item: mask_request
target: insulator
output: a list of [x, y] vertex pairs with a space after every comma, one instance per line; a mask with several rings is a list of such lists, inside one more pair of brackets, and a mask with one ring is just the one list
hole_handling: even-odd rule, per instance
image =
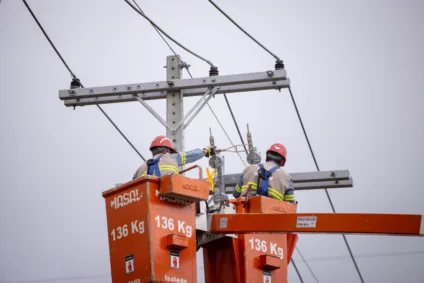
[[70, 87], [72, 89], [79, 88], [81, 87], [81, 83], [79, 79], [73, 78], [71, 82]]
[[218, 67], [212, 66], [214, 67], [210, 67], [209, 76], [218, 76], [219, 74]]
[[282, 60], [277, 60], [275, 65], [275, 69], [277, 70], [284, 69], [284, 64]]

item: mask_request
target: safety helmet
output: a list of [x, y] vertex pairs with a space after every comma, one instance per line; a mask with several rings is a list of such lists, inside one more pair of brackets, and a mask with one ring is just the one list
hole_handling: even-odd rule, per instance
[[[278, 143], [276, 143], [272, 145], [271, 146], [266, 153], [267, 157], [267, 161], [268, 160], [268, 156], [271, 157], [272, 157], [273, 153], [275, 153], [282, 157], [284, 157], [283, 158], [280, 163], [280, 166], [284, 166], [287, 156], [287, 151], [286, 147], [282, 144]], [[276, 157], [278, 157], [277, 155]], [[272, 159], [274, 159], [273, 157]]]
[[165, 136], [161, 135], [162, 136], [157, 136], [152, 142], [150, 146], [150, 148], [151, 152], [153, 148], [160, 147], [169, 148], [172, 153], [176, 153], [176, 152], [172, 143], [170, 139]]

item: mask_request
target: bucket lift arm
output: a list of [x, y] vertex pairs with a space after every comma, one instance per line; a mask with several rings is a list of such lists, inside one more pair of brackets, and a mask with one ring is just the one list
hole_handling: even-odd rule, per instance
[[381, 234], [411, 236], [424, 236], [424, 215], [404, 214], [374, 214], [332, 213], [291, 213], [287, 214], [248, 213], [244, 214], [212, 214], [211, 232], [216, 233], [237, 233], [270, 232], [293, 233], [332, 233], [355, 234]]

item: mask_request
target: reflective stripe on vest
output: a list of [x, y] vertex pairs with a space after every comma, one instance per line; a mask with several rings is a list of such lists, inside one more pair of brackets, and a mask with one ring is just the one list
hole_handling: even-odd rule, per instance
[[[266, 170], [263, 165], [264, 164], [258, 164], [259, 168], [258, 173], [258, 184], [260, 184], [258, 190], [258, 195], [268, 196], [268, 188], [269, 178], [280, 166], [278, 165], [274, 167], [269, 170]], [[260, 178], [263, 181], [261, 182], [260, 183]]]

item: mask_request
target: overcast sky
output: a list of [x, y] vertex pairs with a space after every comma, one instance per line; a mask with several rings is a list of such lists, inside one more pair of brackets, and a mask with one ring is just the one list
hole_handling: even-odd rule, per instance
[[[218, 4], [252, 34], [283, 59], [321, 170], [349, 169], [354, 179], [354, 188], [332, 190], [330, 194], [338, 212], [423, 213], [424, 192], [421, 184], [424, 165], [423, 106], [422, 84], [424, 59], [424, 2], [418, 0], [286, 1], [216, 0]], [[129, 181], [141, 160], [96, 107], [66, 108], [58, 97], [58, 90], [69, 88], [70, 76], [44, 37], [21, 1], [3, 0], [0, 4], [0, 194], [0, 282], [63, 282], [58, 278], [69, 278], [70, 282], [110, 282], [109, 254], [104, 200], [101, 193], [119, 183]], [[165, 80], [166, 55], [172, 55], [152, 27], [123, 1], [101, 0], [28, 0], [30, 5], [72, 69], [87, 87]], [[159, 1], [139, 1], [146, 13], [174, 37], [218, 66], [221, 75], [262, 71], [274, 68], [274, 59], [243, 34], [205, 0]], [[284, 143], [288, 149], [287, 172], [316, 171], [287, 90], [232, 94], [228, 96], [244, 136], [249, 123], [254, 143], [263, 153], [274, 141]], [[424, 238], [363, 235], [347, 237], [366, 282], [423, 282]], [[301, 235], [298, 246], [321, 282], [360, 282], [340, 235]], [[165, 133], [164, 128], [137, 102], [103, 106], [107, 112], [143, 155], [149, 156], [148, 147], [153, 136]], [[186, 130], [186, 149], [206, 146], [209, 141], [209, 126], [213, 131], [218, 147], [231, 145], [206, 107]], [[323, 190], [296, 193], [299, 212], [331, 212], [330, 206]], [[238, 143], [238, 137], [223, 97], [218, 95], [210, 103], [234, 142]], [[176, 47], [181, 56], [188, 62], [195, 77], [208, 76], [209, 66]], [[236, 155], [226, 154], [226, 173], [240, 173], [244, 167]], [[295, 259], [306, 282], [315, 282], [296, 253]], [[164, 116], [164, 100], [148, 103]], [[289, 282], [299, 282], [295, 271], [289, 266]], [[196, 99], [185, 99], [185, 110], [195, 103]], [[198, 163], [207, 167], [207, 158]], [[200, 271], [198, 282], [204, 282]]]

